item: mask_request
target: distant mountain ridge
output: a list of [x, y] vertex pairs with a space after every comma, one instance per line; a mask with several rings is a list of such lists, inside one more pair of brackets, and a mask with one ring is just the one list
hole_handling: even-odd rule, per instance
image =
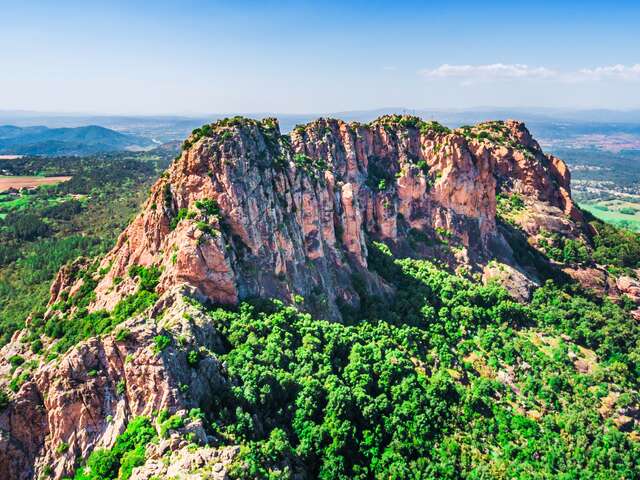
[[[530, 107], [498, 107], [486, 106], [452, 109], [399, 107], [398, 106], [363, 110], [349, 110], [337, 112], [284, 113], [278, 112], [252, 112], [249, 116], [256, 118], [277, 117], [283, 133], [291, 132], [296, 125], [308, 123], [319, 117], [338, 118], [348, 121], [368, 123], [385, 114], [403, 113], [418, 116], [427, 119], [436, 119], [441, 123], [452, 128], [467, 124], [474, 124], [496, 118], [516, 118], [526, 122], [533, 135], [546, 144], [549, 136], [580, 134], [576, 131], [587, 125], [592, 129], [630, 128], [635, 129], [640, 123], [640, 110], [583, 109]], [[0, 110], [0, 124], [7, 124], [25, 127], [43, 125], [53, 128], [99, 125], [120, 132], [155, 139], [161, 142], [181, 140], [194, 129], [205, 123], [240, 114], [247, 116], [247, 112], [221, 112], [206, 114], [182, 115], [134, 115], [72, 114]], [[563, 128], [560, 134], [557, 130], [560, 124]]]
[[104, 127], [93, 125], [71, 128], [50, 128], [43, 126], [20, 127], [12, 125], [0, 126], [0, 154], [41, 155], [82, 155], [123, 150], [142, 150], [151, 148], [155, 144], [150, 140], [140, 136], [122, 133]]

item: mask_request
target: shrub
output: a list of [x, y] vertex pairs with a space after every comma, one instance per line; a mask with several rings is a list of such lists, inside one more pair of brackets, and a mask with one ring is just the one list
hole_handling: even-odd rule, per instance
[[204, 412], [199, 408], [192, 408], [189, 412], [189, 418], [193, 420], [202, 420], [206, 417], [205, 416]]
[[31, 347], [32, 352], [37, 354], [42, 352], [43, 348], [43, 345], [41, 340], [40, 339], [36, 339], [31, 342], [30, 348]]
[[589, 261], [589, 253], [585, 245], [581, 242], [577, 240], [569, 239], [565, 240], [562, 253], [562, 258], [565, 263], [578, 263], [580, 264]]
[[131, 278], [139, 278], [139, 288], [144, 291], [153, 292], [158, 284], [161, 273], [160, 269], [154, 265], [147, 267], [137, 265], [133, 265], [129, 268], [128, 273]]
[[69, 444], [63, 441], [58, 444], [55, 450], [55, 451], [57, 454], [61, 454], [67, 452], [69, 449]]
[[16, 354], [9, 357], [9, 362], [11, 366], [15, 368], [23, 364], [25, 359], [21, 356]]
[[429, 174], [429, 167], [426, 161], [424, 160], [419, 160], [416, 164], [416, 166], [425, 176]]
[[118, 472], [118, 480], [127, 480], [131, 477], [133, 469], [144, 464], [145, 462], [145, 445], [140, 444], [133, 449], [126, 452], [122, 455], [120, 468]]
[[187, 364], [193, 368], [197, 368], [200, 358], [200, 353], [196, 350], [192, 350], [187, 353]]
[[158, 298], [158, 295], [142, 289], [135, 294], [126, 297], [117, 304], [112, 313], [113, 323], [115, 325], [139, 313], [153, 305]]
[[125, 380], [121, 379], [123, 380], [118, 381], [116, 385], [116, 391], [119, 395], [123, 395], [125, 393], [126, 389], [126, 384]]
[[499, 194], [496, 196], [497, 204], [497, 213], [501, 215], [508, 213], [512, 213], [518, 212], [524, 209], [525, 205], [524, 200], [521, 195], [517, 193], [514, 193], [510, 195]]
[[145, 446], [156, 438], [156, 432], [148, 418], [144, 417], [135, 417], [127, 426], [126, 430], [118, 436], [112, 449], [95, 449], [90, 455], [84, 468], [79, 468], [75, 474], [75, 480], [105, 480], [109, 479], [128, 480], [134, 468], [143, 464], [145, 459]]
[[195, 205], [202, 213], [206, 215], [219, 216], [220, 214], [220, 209], [218, 204], [216, 200], [212, 199], [205, 199], [196, 201]]
[[205, 222], [201, 221], [196, 222], [196, 227], [205, 234], [212, 236], [217, 236], [219, 232], [210, 225]]
[[157, 354], [161, 352], [167, 348], [170, 345], [171, 341], [169, 337], [164, 335], [158, 335], [154, 337], [154, 352]]
[[442, 134], [446, 134], [452, 132], [448, 127], [444, 126], [437, 122], [433, 121], [426, 122], [420, 122], [420, 132], [424, 134], [431, 132]]
[[183, 427], [184, 423], [184, 418], [178, 415], [179, 414], [175, 414], [170, 416], [167, 420], [163, 421], [160, 426], [160, 435], [162, 438], [166, 438], [168, 432], [173, 429], [177, 429]]
[[8, 405], [10, 400], [8, 395], [6, 391], [2, 388], [0, 386], [0, 411], [4, 410]]
[[180, 208], [177, 213], [171, 220], [169, 226], [170, 230], [175, 230], [179, 222], [186, 218], [187, 218], [188, 214], [189, 213], [187, 208]]
[[127, 340], [131, 333], [129, 329], [125, 328], [122, 328], [117, 332], [115, 336], [115, 340], [118, 342], [123, 342]]
[[106, 449], [98, 448], [92, 452], [87, 461], [86, 471], [90, 472], [91, 476], [82, 477], [76, 476], [76, 478], [83, 478], [94, 480], [111, 479], [117, 477], [119, 463], [117, 458], [112, 451]]
[[29, 380], [30, 376], [29, 372], [25, 371], [23, 371], [17, 376], [11, 379], [9, 383], [9, 389], [14, 392], [18, 392], [20, 388], [25, 382]]

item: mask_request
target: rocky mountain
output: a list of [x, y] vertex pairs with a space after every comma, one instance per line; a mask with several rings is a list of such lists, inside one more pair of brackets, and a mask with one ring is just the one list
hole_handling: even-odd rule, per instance
[[132, 266], [160, 267], [160, 292], [185, 283], [197, 289], [209, 301], [228, 305], [252, 297], [292, 299], [297, 295], [308, 299], [311, 312], [339, 321], [339, 305], [358, 308], [359, 298], [354, 288], [354, 275], [365, 283], [367, 291], [382, 294], [390, 288], [367, 269], [367, 243], [373, 240], [387, 242], [398, 253], [441, 259], [452, 265], [467, 265], [480, 272], [493, 257], [513, 267], [520, 283], [537, 282], [539, 273], [518, 262], [496, 219], [497, 198], [515, 196], [532, 207], [518, 221], [532, 239], [544, 230], [580, 239], [584, 230], [583, 219], [570, 198], [569, 171], [560, 159], [545, 155], [520, 122], [490, 123], [453, 133], [438, 124], [421, 123], [413, 117], [383, 117], [367, 126], [322, 119], [297, 129], [289, 136], [280, 135], [276, 120], [254, 121], [232, 119], [195, 133], [185, 142], [188, 147], [153, 189], [143, 211], [119, 238], [116, 247], [100, 264], [110, 271], [98, 282], [93, 308], [110, 308], [137, 288], [136, 281], [126, 274]]
[[139, 136], [126, 134], [95, 125], [69, 128], [49, 128], [42, 126], [20, 127], [9, 125], [0, 126], [0, 153], [5, 154], [32, 155], [83, 155], [124, 150], [141, 150], [155, 147], [154, 143], [147, 139]]
[[[380, 250], [391, 258], [426, 259], [470, 283], [501, 284], [520, 302], [532, 301], [533, 292], [548, 279], [581, 285], [600, 297], [639, 299], [640, 284], [627, 275], [615, 277], [591, 258], [598, 233], [571, 200], [569, 171], [561, 159], [545, 154], [523, 124], [517, 121], [489, 122], [453, 130], [409, 116], [384, 116], [367, 125], [322, 118], [282, 135], [276, 120], [227, 119], [197, 129], [184, 143], [182, 152], [152, 189], [144, 207], [103, 259], [78, 261], [62, 269], [51, 288], [50, 307], [43, 319], [32, 318], [31, 325], [54, 331], [57, 325], [87, 330], [73, 334], [82, 342], [69, 342], [66, 332], [37, 335], [45, 349], [61, 353], [42, 361], [27, 348], [34, 334], [24, 329], [2, 351], [0, 374], [13, 379], [24, 360], [38, 363], [12, 394], [0, 416], [0, 477], [14, 479], [72, 476], [98, 449], [119, 449], [133, 419], [156, 415], [160, 440], [145, 447], [129, 473], [123, 474], [126, 455], [118, 456], [119, 478], [224, 478], [235, 475], [233, 464], [240, 450], [238, 438], [213, 432], [199, 412], [216, 412], [222, 408], [216, 393], [238, 387], [224, 360], [235, 340], [200, 305], [232, 307], [247, 300], [275, 298], [317, 318], [348, 325], [370, 311], [372, 301], [395, 313], [398, 295], [410, 295], [401, 280], [380, 270]], [[288, 453], [278, 465], [297, 479], [320, 474], [298, 456]], [[626, 428], [638, 428], [638, 411], [628, 405], [622, 411], [609, 396], [608, 416]], [[517, 397], [520, 364], [490, 375]], [[576, 345], [573, 359], [585, 373], [593, 373], [596, 354]], [[506, 296], [500, 299], [510, 310], [508, 321], [521, 315], [518, 305]], [[269, 431], [268, 422], [254, 412], [253, 432]], [[412, 355], [411, 374], [434, 368]], [[465, 357], [466, 362], [480, 361], [478, 355]]]

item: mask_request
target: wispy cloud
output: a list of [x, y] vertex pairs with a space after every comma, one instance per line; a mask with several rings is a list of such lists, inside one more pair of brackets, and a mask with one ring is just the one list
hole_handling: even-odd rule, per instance
[[636, 64], [628, 66], [617, 64], [617, 65], [598, 67], [590, 69], [582, 69], [577, 73], [585, 79], [593, 79], [597, 80], [606, 79], [640, 80], [640, 64]]
[[533, 67], [523, 64], [510, 64], [494, 63], [496, 64], [474, 65], [456, 65], [444, 64], [434, 69], [426, 69], [420, 70], [420, 74], [427, 78], [493, 79], [506, 78], [504, 79], [517, 78], [548, 78], [557, 76], [556, 71], [543, 67]]
[[445, 64], [433, 69], [422, 69], [418, 73], [426, 79], [443, 79], [447, 78], [460, 80], [463, 85], [486, 81], [524, 79], [532, 79], [553, 80], [565, 82], [578, 82], [604, 80], [608, 79], [629, 81], [640, 80], [640, 64], [603, 66], [569, 71], [561, 71], [541, 66], [531, 66], [524, 64], [511, 64], [496, 63], [492, 64], [468, 65], [455, 65]]

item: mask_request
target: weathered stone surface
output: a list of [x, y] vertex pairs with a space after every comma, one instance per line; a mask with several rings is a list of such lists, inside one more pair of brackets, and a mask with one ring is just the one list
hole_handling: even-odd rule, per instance
[[[151, 444], [147, 449], [147, 460], [145, 464], [133, 470], [130, 480], [150, 480], [154, 478], [173, 478], [183, 480], [223, 480], [228, 479], [228, 469], [239, 451], [239, 447], [235, 446], [216, 448], [206, 446], [195, 449], [184, 447], [171, 451], [165, 451], [161, 453], [157, 446]], [[163, 461], [166, 457], [167, 461]]]
[[[91, 339], [78, 345], [57, 361], [50, 362], [39, 369], [18, 391], [8, 408], [0, 414], [0, 478], [12, 480], [36, 478], [47, 465], [53, 468], [53, 479], [72, 474], [76, 465], [76, 458], [86, 458], [95, 446], [110, 447], [131, 418], [165, 409], [171, 412], [209, 404], [212, 397], [226, 382], [222, 367], [213, 356], [204, 357], [195, 369], [187, 365], [186, 354], [191, 345], [206, 348], [213, 352], [222, 350], [221, 340], [207, 317], [196, 308], [185, 302], [177, 291], [165, 294], [152, 311], [124, 323], [121, 328], [130, 330], [125, 341], [116, 341], [115, 334]], [[153, 338], [161, 333], [174, 339], [172, 345], [159, 354], [153, 350]], [[189, 385], [189, 397], [180, 392], [179, 384]], [[67, 451], [59, 451], [62, 444], [68, 445]], [[184, 347], [176, 346], [179, 337]]]
[[78, 274], [90, 264], [90, 260], [83, 257], [81, 257], [69, 264], [62, 267], [58, 272], [50, 288], [50, 295], [49, 306], [51, 306], [58, 302], [63, 301], [65, 296], [73, 295], [82, 285], [82, 280], [78, 278]]
[[640, 303], [640, 280], [627, 276], [622, 276], [616, 279], [616, 286], [621, 294], [627, 295], [630, 299], [637, 303]]
[[584, 288], [602, 297], [607, 296], [615, 298], [619, 297], [619, 291], [616, 286], [615, 278], [611, 277], [609, 273], [603, 268], [596, 267], [582, 268], [575, 268], [565, 267], [563, 271], [580, 284]]
[[484, 268], [482, 277], [484, 284], [493, 281], [507, 288], [513, 297], [518, 300], [525, 302], [529, 300], [535, 287], [539, 286], [539, 280], [530, 278], [530, 276], [523, 272], [503, 263], [491, 262]]

